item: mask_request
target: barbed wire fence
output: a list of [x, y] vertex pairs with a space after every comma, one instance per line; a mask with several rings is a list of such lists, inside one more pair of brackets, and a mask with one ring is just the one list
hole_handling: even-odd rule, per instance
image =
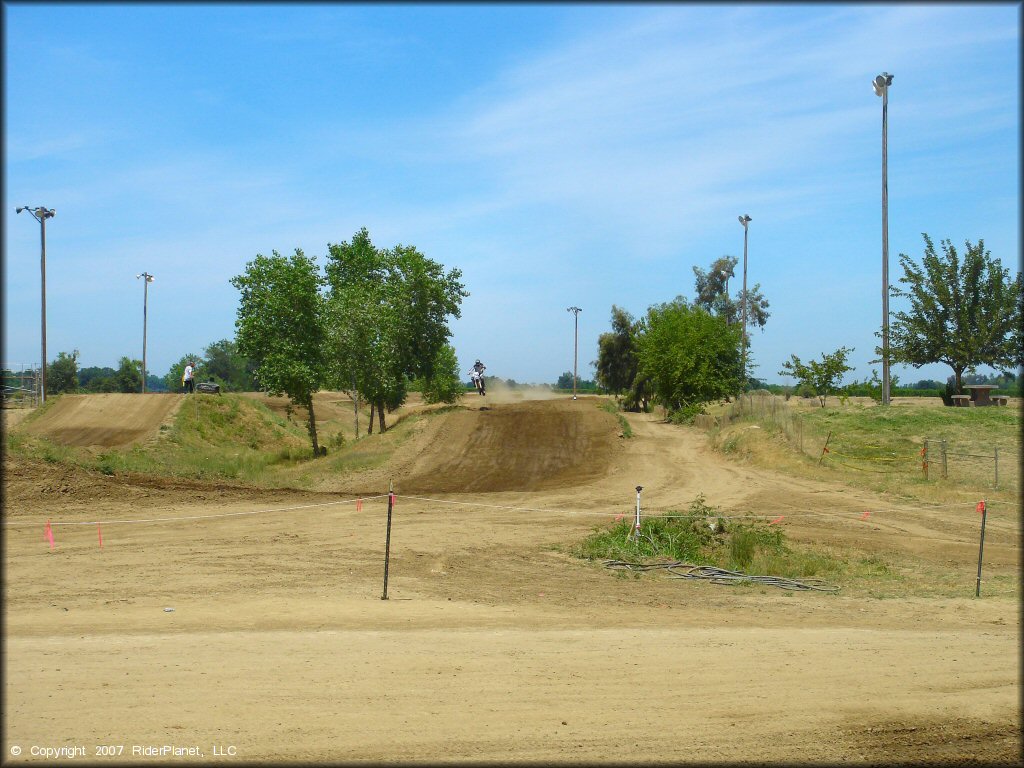
[[698, 415], [694, 425], [707, 430], [722, 428], [741, 420], [766, 422], [777, 426], [795, 450], [823, 464], [827, 462], [850, 470], [871, 474], [894, 474], [920, 477], [925, 480], [969, 484], [1001, 490], [1019, 491], [1021, 484], [1019, 447], [1015, 445], [980, 444], [964, 444], [929, 437], [924, 439], [922, 447], [911, 450], [897, 450], [881, 445], [848, 445], [841, 434], [831, 431], [826, 434], [811, 424], [806, 415], [796, 412], [785, 399], [767, 392], [754, 392], [738, 396], [719, 416]]
[[16, 363], [4, 365], [1, 370], [3, 386], [2, 402], [3, 408], [33, 408], [38, 406], [40, 398], [39, 385], [41, 380], [39, 368], [33, 364]]

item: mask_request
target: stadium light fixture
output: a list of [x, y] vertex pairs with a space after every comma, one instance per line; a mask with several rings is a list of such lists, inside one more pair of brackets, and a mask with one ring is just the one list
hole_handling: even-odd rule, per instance
[[142, 370], [142, 394], [146, 393], [146, 378], [147, 374], [146, 361], [147, 316], [148, 312], [148, 284], [154, 281], [154, 276], [146, 272], [136, 275], [136, 279], [144, 278], [144, 322], [143, 345]]
[[888, 208], [887, 185], [887, 95], [894, 76], [884, 71], [871, 82], [876, 95], [882, 98], [882, 365], [883, 371], [882, 382], [881, 405], [890, 405], [889, 319], [888, 252]]
[[15, 208], [18, 215], [23, 211], [27, 211], [40, 223], [41, 229], [41, 358], [40, 381], [40, 403], [45, 403], [46, 385], [46, 270], [45, 266], [46, 252], [46, 220], [55, 216], [55, 209], [48, 209], [42, 206], [38, 206], [33, 209], [27, 206]]
[[573, 400], [577, 400], [577, 370], [578, 348], [578, 315], [583, 309], [573, 306], [566, 309], [570, 312], [574, 314], [575, 325], [574, 338], [574, 358], [573, 381]]
[[748, 252], [748, 224], [752, 220], [749, 215], [745, 214], [738, 217], [739, 221], [744, 229], [743, 275], [742, 294], [741, 300], [742, 312], [742, 365], [743, 387], [745, 390], [748, 382], [747, 377], [746, 361], [747, 337], [747, 274]]

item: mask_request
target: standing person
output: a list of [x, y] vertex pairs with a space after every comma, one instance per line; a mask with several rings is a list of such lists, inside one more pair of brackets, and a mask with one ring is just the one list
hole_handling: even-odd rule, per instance
[[184, 391], [185, 394], [194, 393], [194, 384], [195, 366], [194, 361], [189, 361], [185, 367], [182, 380]]

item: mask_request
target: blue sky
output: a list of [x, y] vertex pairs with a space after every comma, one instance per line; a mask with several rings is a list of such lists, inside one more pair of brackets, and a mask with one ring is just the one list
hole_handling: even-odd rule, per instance
[[[791, 353], [810, 360], [843, 346], [854, 348], [848, 380], [870, 376], [881, 316], [881, 102], [869, 84], [883, 70], [895, 75], [889, 95], [888, 146], [890, 283], [901, 277], [899, 253], [921, 259], [924, 232], [959, 246], [980, 239], [1005, 266], [1020, 269], [1020, 4], [553, 4], [254, 5], [4, 3], [4, 362], [37, 363], [40, 355], [40, 255], [38, 223], [15, 206], [56, 208], [47, 226], [47, 358], [78, 348], [81, 365], [116, 366], [121, 356], [142, 357], [143, 287], [136, 274], [149, 271], [148, 371], [162, 376], [181, 356], [233, 335], [239, 294], [229, 283], [257, 253], [304, 251], [318, 257], [365, 226], [379, 247], [410, 244], [447, 267], [461, 268], [470, 295], [453, 327], [453, 342], [464, 370], [479, 356], [499, 378], [551, 383], [573, 364], [573, 304], [584, 309], [579, 316], [580, 374], [588, 378], [614, 303], [641, 317], [652, 304], [694, 294], [693, 268], [744, 251], [739, 214], [750, 214], [748, 284], [760, 284], [772, 312], [764, 331], [751, 331], [753, 374], [772, 383]], [[901, 382], [947, 378], [947, 366], [893, 367]]]

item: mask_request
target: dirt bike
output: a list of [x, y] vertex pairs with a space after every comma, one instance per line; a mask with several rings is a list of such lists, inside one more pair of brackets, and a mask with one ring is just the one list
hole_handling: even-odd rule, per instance
[[476, 389], [479, 395], [484, 396], [486, 395], [484, 377], [480, 374], [472, 375], [476, 372], [471, 372], [471, 378]]

